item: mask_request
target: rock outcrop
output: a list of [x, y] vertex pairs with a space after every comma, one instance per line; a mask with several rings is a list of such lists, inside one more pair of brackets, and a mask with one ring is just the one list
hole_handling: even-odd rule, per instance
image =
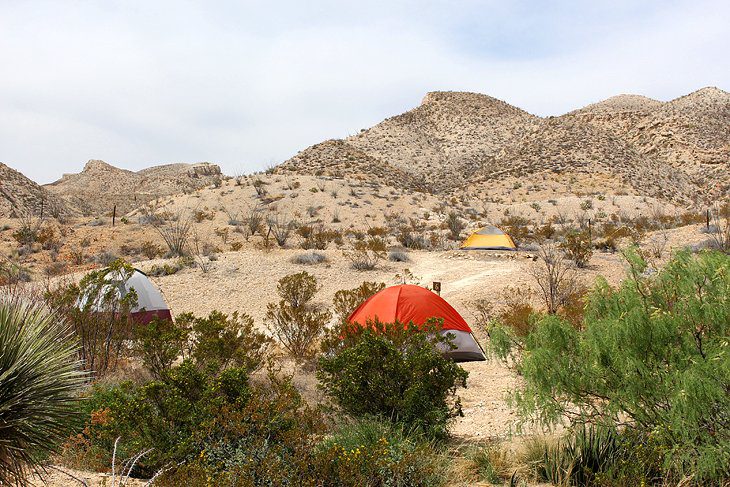
[[188, 192], [211, 184], [222, 177], [219, 165], [208, 163], [187, 164], [183, 163], [156, 166], [136, 172], [118, 168], [100, 160], [90, 160], [79, 174], [66, 174], [59, 180], [45, 186], [48, 190], [84, 214], [89, 215], [109, 214], [117, 206], [117, 214], [122, 215], [153, 200], [167, 196]]

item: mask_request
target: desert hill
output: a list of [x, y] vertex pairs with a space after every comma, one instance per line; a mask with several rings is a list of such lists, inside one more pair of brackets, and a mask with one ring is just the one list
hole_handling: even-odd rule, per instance
[[66, 174], [59, 180], [44, 186], [51, 192], [63, 199], [86, 215], [105, 214], [110, 213], [116, 204], [118, 214], [124, 214], [152, 200], [175, 194], [188, 192], [208, 185], [221, 178], [221, 171], [217, 165], [208, 163], [188, 164], [181, 163], [156, 166], [136, 172], [118, 168], [99, 160], [90, 160], [79, 174]]
[[[557, 191], [584, 192], [581, 186], [569, 183], [595, 175], [611, 184], [604, 191], [655, 197], [681, 204], [706, 202], [727, 195], [730, 190], [730, 94], [716, 88], [705, 88], [668, 102], [662, 102], [638, 95], [619, 95], [558, 117], [537, 117], [497, 99], [476, 93], [430, 92], [415, 109], [387, 119], [371, 128], [340, 141], [330, 141], [310, 147], [277, 168], [281, 172], [361, 177], [362, 167], [394, 168], [423, 182], [428, 191], [447, 195], [468, 185], [477, 193], [488, 187], [495, 192], [506, 190], [506, 181], [529, 176], [531, 180], [558, 179]], [[381, 174], [373, 174], [373, 179], [393, 186], [393, 178], [383, 179]], [[340, 148], [336, 156], [330, 149], [335, 145]]]
[[730, 189], [730, 116], [730, 93], [713, 87], [707, 87], [667, 102], [660, 102], [637, 96], [616, 97], [567, 114], [562, 117], [575, 120], [608, 131], [631, 146], [647, 160], [654, 160], [683, 173], [689, 178], [691, 185], [683, 189], [684, 194], [692, 190], [709, 201], [718, 197], [727, 196]]
[[0, 163], [0, 217], [18, 217], [24, 214], [32, 213], [38, 216], [43, 208], [43, 213], [50, 216], [66, 213], [70, 211], [61, 200], [42, 187], [31, 180], [18, 171], [11, 168], [4, 164]]

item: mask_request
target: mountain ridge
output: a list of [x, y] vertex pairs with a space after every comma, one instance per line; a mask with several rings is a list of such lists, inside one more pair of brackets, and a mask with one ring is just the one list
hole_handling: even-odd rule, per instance
[[[576, 174], [606, 173], [621, 182], [623, 190], [687, 204], [727, 196], [730, 189], [730, 173], [727, 169], [730, 158], [730, 93], [715, 87], [706, 87], [665, 102], [638, 95], [618, 95], [557, 116], [539, 117], [501, 100], [479, 93], [439, 91], [427, 93], [418, 106], [341, 140], [359, 154], [356, 158], [364, 165], [367, 158], [382, 167], [392, 167], [420, 181], [430, 192], [448, 194], [458, 191], [466, 183], [499, 184], [499, 178], [508, 175], [523, 177], [541, 174], [563, 174], [567, 182]], [[281, 170], [306, 174], [326, 173], [337, 161], [325, 153], [317, 155], [320, 145], [316, 143], [280, 165]], [[346, 167], [339, 164], [337, 174], [347, 174]], [[306, 165], [297, 156], [307, 151]]]

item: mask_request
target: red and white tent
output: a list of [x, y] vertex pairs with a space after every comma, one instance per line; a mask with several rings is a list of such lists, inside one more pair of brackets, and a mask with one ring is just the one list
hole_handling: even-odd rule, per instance
[[454, 337], [453, 342], [456, 348], [452, 350], [444, 351], [445, 355], [458, 362], [475, 361], [486, 361], [483, 351], [474, 337], [471, 328], [461, 316], [451, 305], [438, 295], [425, 288], [414, 285], [399, 285], [387, 288], [377, 293], [361, 304], [348, 318], [349, 323], [358, 323], [364, 326], [369, 321], [377, 320], [383, 323], [397, 323], [407, 324], [411, 322], [418, 326], [423, 326], [429, 318], [439, 318], [443, 320], [442, 334], [450, 334]]

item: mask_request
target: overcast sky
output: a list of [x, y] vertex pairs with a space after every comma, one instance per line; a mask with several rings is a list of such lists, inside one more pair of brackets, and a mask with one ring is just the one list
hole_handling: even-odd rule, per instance
[[137, 169], [162, 163], [207, 161], [219, 163], [227, 174], [253, 171], [286, 159], [307, 146], [329, 138], [343, 137], [418, 105], [426, 92], [436, 90], [468, 90], [492, 95], [538, 115], [557, 115], [619, 93], [638, 93], [665, 101], [709, 85], [730, 91], [730, 0], [650, 1], [358, 1], [215, 1], [209, 0], [31, 1], [0, 0], [0, 160], [41, 183], [50, 182], [66, 172], [78, 172], [88, 159], [102, 159], [121, 168]]

